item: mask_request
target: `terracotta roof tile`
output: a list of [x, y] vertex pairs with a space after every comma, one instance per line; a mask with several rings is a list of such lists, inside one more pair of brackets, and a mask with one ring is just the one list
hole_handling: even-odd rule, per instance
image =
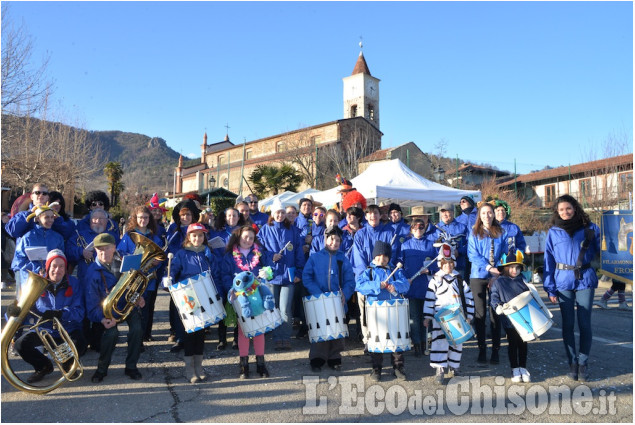
[[360, 52], [358, 59], [356, 63], [353, 71], [351, 75], [355, 75], [360, 73], [364, 74], [371, 75], [368, 66], [362, 53]]

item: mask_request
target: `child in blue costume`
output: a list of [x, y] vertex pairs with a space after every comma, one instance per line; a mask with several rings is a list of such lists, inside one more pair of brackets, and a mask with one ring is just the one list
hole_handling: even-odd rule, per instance
[[503, 274], [493, 282], [491, 289], [491, 306], [501, 318], [501, 324], [505, 330], [508, 342], [508, 354], [512, 371], [512, 382], [531, 382], [530, 375], [526, 368], [528, 349], [528, 344], [523, 340], [507, 317], [502, 315], [503, 309], [503, 305], [522, 293], [530, 290], [525, 282], [521, 273], [523, 268], [523, 253], [518, 249], [515, 254], [503, 255], [501, 259], [501, 264], [499, 268]]
[[[355, 279], [351, 263], [339, 249], [343, 233], [334, 219], [331, 224], [324, 232], [324, 248], [310, 256], [304, 269], [302, 283], [310, 295], [319, 296], [323, 293], [339, 291], [342, 298], [344, 313], [346, 309], [346, 301], [350, 299], [355, 289]], [[334, 370], [339, 371], [341, 367], [341, 352], [344, 348], [344, 338], [340, 338], [332, 340], [311, 343], [309, 356], [312, 372], [320, 372], [321, 368], [325, 363]]]
[[[392, 272], [392, 268], [389, 264], [392, 253], [392, 249], [389, 243], [381, 241], [376, 241], [372, 253], [373, 260], [369, 267], [360, 274], [356, 279], [356, 291], [365, 296], [367, 301], [386, 300], [401, 298], [401, 294], [407, 293], [409, 289], [409, 284], [402, 270], [397, 270], [395, 274], [391, 277], [389, 281], [387, 279]], [[406, 379], [404, 368], [404, 357], [403, 352], [392, 352], [392, 358], [393, 372], [396, 377], [402, 380]], [[375, 381], [381, 380], [381, 374], [383, 359], [383, 353], [370, 353], [372, 361], [372, 366], [371, 379]]]

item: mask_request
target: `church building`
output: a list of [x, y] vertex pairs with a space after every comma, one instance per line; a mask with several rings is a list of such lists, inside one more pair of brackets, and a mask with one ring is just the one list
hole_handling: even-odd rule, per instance
[[[372, 76], [361, 50], [351, 75], [343, 78], [343, 118], [312, 126], [243, 143], [234, 144], [227, 135], [223, 141], [209, 144], [205, 132], [201, 146], [201, 163], [184, 168], [182, 156], [180, 157], [175, 176], [176, 197], [192, 191], [201, 193], [213, 188], [223, 188], [237, 194], [245, 195], [251, 192], [247, 185], [247, 180], [256, 167], [263, 164], [278, 166], [284, 163], [291, 164], [297, 169], [305, 168], [305, 174], [317, 176], [325, 165], [319, 152], [336, 149], [344, 151], [360, 153], [358, 158], [381, 149], [381, 139], [383, 134], [380, 130], [379, 79]], [[309, 184], [305, 180], [298, 190], [317, 186], [316, 182]], [[335, 174], [325, 186], [330, 187], [335, 185]], [[355, 176], [344, 176], [349, 179]]]

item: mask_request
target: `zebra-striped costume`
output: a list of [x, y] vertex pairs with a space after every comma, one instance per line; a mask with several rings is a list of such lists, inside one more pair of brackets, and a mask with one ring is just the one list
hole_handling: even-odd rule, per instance
[[[461, 304], [461, 299], [458, 284], [459, 284], [458, 273], [453, 270], [451, 275], [440, 270], [435, 274], [433, 279], [430, 281], [424, 304], [423, 312], [424, 320], [429, 319], [433, 320], [431, 351], [430, 352], [430, 365], [435, 368], [444, 368], [449, 367], [453, 369], [459, 369], [462, 351], [462, 344], [455, 346], [450, 346], [434, 316], [439, 310], [445, 306], [453, 304]], [[474, 316], [474, 300], [469, 286], [461, 278], [460, 280], [463, 286], [467, 312], [467, 317], [470, 322]]]

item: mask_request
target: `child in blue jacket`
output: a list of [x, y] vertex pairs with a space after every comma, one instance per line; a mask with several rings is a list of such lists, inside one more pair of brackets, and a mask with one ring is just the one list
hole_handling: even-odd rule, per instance
[[[388, 264], [392, 255], [392, 249], [389, 243], [381, 241], [376, 241], [372, 253], [373, 260], [369, 267], [360, 274], [356, 279], [356, 291], [366, 296], [366, 301], [388, 300], [402, 298], [402, 294], [407, 293], [410, 285], [402, 270], [397, 270], [395, 274], [388, 280], [388, 276], [392, 273], [392, 267]], [[392, 352], [392, 358], [393, 372], [396, 377], [402, 380], [406, 379], [404, 368], [404, 357], [403, 352]], [[381, 380], [381, 374], [383, 359], [383, 353], [370, 353], [372, 361], [372, 366], [371, 379], [375, 381]]]
[[512, 382], [531, 382], [530, 375], [526, 368], [528, 349], [528, 344], [523, 340], [510, 321], [506, 316], [502, 315], [503, 305], [524, 292], [529, 291], [529, 288], [525, 282], [521, 273], [523, 268], [523, 253], [518, 249], [515, 254], [503, 255], [501, 261], [499, 268], [503, 274], [493, 282], [491, 289], [491, 306], [500, 317], [502, 326], [505, 330], [508, 342], [508, 354], [512, 371]]

